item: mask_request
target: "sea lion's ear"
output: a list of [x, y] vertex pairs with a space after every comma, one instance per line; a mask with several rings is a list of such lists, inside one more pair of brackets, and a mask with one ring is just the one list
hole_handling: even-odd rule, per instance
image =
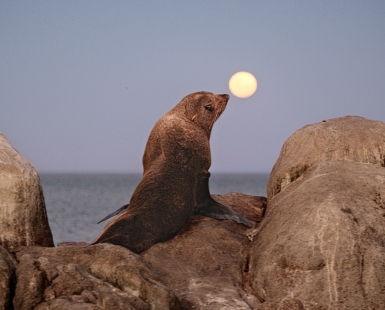
[[184, 102], [183, 106], [184, 110], [184, 113], [187, 117], [188, 115], [188, 111], [187, 102]]
[[185, 114], [189, 119], [194, 120], [196, 116], [195, 113], [196, 113], [196, 109], [199, 103], [202, 99], [203, 95], [199, 93], [187, 96], [184, 101], [184, 106]]
[[197, 116], [197, 114], [195, 114], [192, 118], [191, 120], [194, 121], [194, 120]]

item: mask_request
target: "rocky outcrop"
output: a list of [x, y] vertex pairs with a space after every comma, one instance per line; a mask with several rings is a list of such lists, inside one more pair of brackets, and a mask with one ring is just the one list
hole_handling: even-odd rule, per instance
[[17, 263], [13, 256], [4, 248], [0, 245], [0, 310], [6, 310], [11, 309], [12, 301], [14, 295], [14, 291], [16, 282], [15, 272]]
[[155, 309], [181, 309], [179, 302], [173, 293], [163, 285], [160, 281], [146, 265], [141, 257], [122, 247], [109, 244], [97, 244], [99, 245], [65, 246], [54, 248], [28, 247], [16, 254], [19, 264], [17, 268], [17, 282], [14, 303], [15, 309], [36, 309], [40, 310], [57, 309], [115, 309], [119, 310], [134, 309], [142, 310]]
[[[26, 247], [16, 252], [18, 263], [16, 271], [17, 281], [13, 303], [15, 309], [35, 309], [39, 310], [58, 309], [212, 309], [242, 309], [249, 310], [260, 304], [257, 298], [248, 292], [248, 288], [243, 288], [243, 274], [248, 265], [248, 253], [250, 242], [245, 233], [248, 229], [243, 225], [230, 221], [220, 221], [205, 217], [199, 216], [193, 218], [183, 231], [173, 239], [155, 245], [139, 256], [124, 248], [109, 244], [88, 245], [84, 243], [65, 243], [56, 248]], [[214, 195], [215, 199], [241, 213], [255, 224], [261, 221], [266, 205], [266, 198], [233, 193], [223, 195]]]
[[271, 175], [268, 186], [269, 202], [264, 220], [255, 234], [251, 252], [249, 281], [251, 288], [260, 299], [270, 302], [277, 302], [283, 298], [292, 297], [300, 299], [305, 309], [347, 309], [351, 310], [372, 309], [385, 309], [385, 203], [385, 170], [384, 166], [385, 146], [385, 124], [356, 117], [345, 117], [303, 127], [286, 141]]
[[385, 124], [358, 117], [344, 117], [306, 126], [295, 133], [286, 141], [271, 174], [268, 186], [268, 207], [266, 198], [233, 193], [222, 195], [212, 195], [214, 199], [243, 215], [254, 224], [252, 230], [232, 221], [220, 221], [200, 216], [193, 217], [182, 231], [171, 240], [156, 244], [138, 256], [124, 248], [109, 244], [88, 245], [83, 243], [68, 243], [56, 248], [31, 246], [16, 249], [17, 261], [4, 249], [0, 247], [0, 288], [7, 288], [0, 291], [0, 310], [8, 308], [13, 297], [14, 309], [187, 309], [292, 310], [338, 310], [385, 309]]
[[18, 247], [27, 245], [53, 246], [53, 240], [47, 217], [44, 199], [39, 177], [33, 166], [13, 148], [2, 133], [0, 133], [0, 232], [0, 245], [12, 251]]
[[[141, 255], [153, 271], [157, 273], [162, 280], [180, 299], [184, 309], [216, 309], [249, 310], [260, 304], [257, 298], [250, 293], [243, 283], [244, 273], [248, 271], [249, 258], [248, 254], [250, 242], [245, 233], [249, 230], [244, 225], [231, 221], [221, 221], [201, 216], [197, 216], [191, 220], [182, 232], [172, 239], [162, 243], [155, 244]], [[223, 195], [213, 195], [214, 199], [241, 214], [251, 221], [257, 223], [263, 218], [266, 202], [266, 198], [233, 193]]]
[[272, 170], [267, 189], [268, 199], [270, 199], [276, 194], [285, 189], [289, 184], [298, 179], [313, 165], [316, 163], [334, 160], [339, 160], [372, 164], [378, 166], [385, 166], [385, 123], [378, 121], [369, 120], [362, 117], [352, 116], [332, 119], [311, 125], [305, 126], [296, 132], [286, 140], [282, 147], [280, 155]]

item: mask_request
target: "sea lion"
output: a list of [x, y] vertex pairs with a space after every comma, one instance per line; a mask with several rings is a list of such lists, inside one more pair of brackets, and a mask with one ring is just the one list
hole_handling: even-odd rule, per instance
[[199, 214], [218, 219], [231, 219], [251, 227], [251, 223], [246, 219], [229, 208], [218, 203], [210, 196], [209, 183], [211, 159], [209, 139], [213, 125], [224, 110], [229, 99], [229, 95], [225, 94], [219, 95], [203, 91], [187, 95], [175, 107], [158, 120], [151, 132], [146, 146], [143, 158], [143, 176], [132, 196], [129, 204], [122, 207], [105, 218], [119, 215], [108, 223], [97, 238], [91, 243], [110, 243], [123, 246], [137, 253], [141, 253], [156, 243], [165, 241], [175, 236], [185, 225], [191, 216]]

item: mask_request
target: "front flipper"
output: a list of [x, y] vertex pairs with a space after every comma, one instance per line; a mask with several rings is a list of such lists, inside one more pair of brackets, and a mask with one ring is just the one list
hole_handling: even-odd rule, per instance
[[129, 204], [127, 204], [123, 206], [117, 210], [108, 215], [98, 222], [96, 223], [98, 224], [110, 218], [118, 215], [122, 213], [128, 208]]
[[246, 218], [239, 214], [234, 211], [228, 207], [221, 204], [217, 202], [211, 198], [209, 204], [205, 206], [198, 209], [195, 214], [197, 215], [201, 215], [209, 217], [216, 219], [225, 220], [233, 220], [237, 222], [245, 225], [249, 227], [252, 227], [252, 225]]
[[201, 215], [209, 217], [216, 219], [225, 220], [233, 220], [237, 222], [245, 225], [252, 228], [252, 225], [246, 218], [232, 210], [230, 208], [219, 203], [212, 198], [209, 191], [209, 181], [210, 173], [206, 172], [201, 174], [198, 178], [197, 203], [195, 211], [195, 215]]

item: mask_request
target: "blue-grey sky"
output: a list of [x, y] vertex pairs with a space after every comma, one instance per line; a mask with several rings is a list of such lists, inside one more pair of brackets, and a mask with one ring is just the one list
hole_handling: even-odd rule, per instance
[[385, 121], [385, 0], [269, 1], [17, 1], [1, 0], [0, 6], [0, 129], [17, 150], [31, 162], [39, 172], [142, 172], [141, 161], [148, 135], [156, 121], [189, 93], [202, 90], [228, 94], [228, 79], [238, 71], [250, 71], [258, 80], [258, 91], [251, 98], [241, 99], [231, 96], [227, 109], [214, 126], [211, 138], [212, 156], [212, 172], [270, 172], [284, 141], [295, 131], [305, 125], [340, 116], [353, 115]]

